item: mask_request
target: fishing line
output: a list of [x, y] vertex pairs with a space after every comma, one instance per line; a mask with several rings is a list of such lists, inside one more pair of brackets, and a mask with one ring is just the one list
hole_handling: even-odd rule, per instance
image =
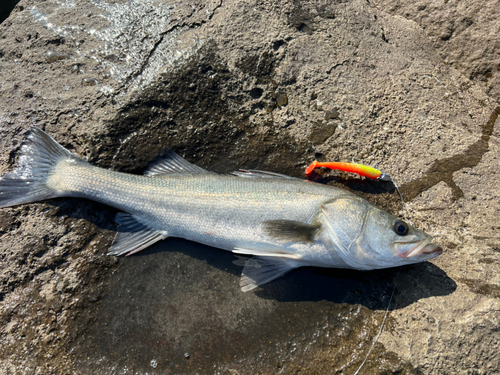
[[392, 176], [389, 176], [390, 179], [399, 195], [402, 202], [403, 207], [403, 216], [405, 220], [408, 220], [407, 215], [406, 203], [405, 202], [397, 184]]
[[380, 328], [377, 336], [373, 342], [364, 360], [360, 366], [357, 370], [353, 375], [358, 375], [360, 370], [362, 369], [375, 345], [382, 333], [386, 320], [388, 316], [389, 309], [394, 295], [400, 270], [399, 269], [394, 282], [394, 285], [385, 315]]

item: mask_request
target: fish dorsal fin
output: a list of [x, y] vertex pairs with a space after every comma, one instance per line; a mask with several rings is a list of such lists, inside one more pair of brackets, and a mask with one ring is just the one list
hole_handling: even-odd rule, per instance
[[299, 262], [292, 259], [268, 257], [253, 257], [246, 261], [240, 281], [241, 291], [245, 292], [253, 289], [260, 285], [267, 283], [300, 266]]
[[235, 171], [230, 173], [231, 174], [239, 177], [252, 178], [283, 178], [292, 179], [295, 177], [291, 177], [286, 175], [273, 172], [262, 171], [258, 170], [248, 170], [240, 169], [239, 171]]
[[166, 231], [160, 231], [149, 228], [142, 218], [125, 213], [117, 213], [115, 220], [118, 224], [118, 230], [113, 244], [108, 251], [108, 254], [115, 255], [121, 255], [125, 254], [128, 256], [145, 249], [150, 246], [159, 241], [164, 239], [168, 236]]
[[149, 176], [169, 174], [190, 173], [212, 173], [202, 168], [190, 163], [180, 156], [171, 150], [167, 150], [164, 154], [154, 159], [148, 166], [143, 175]]
[[261, 223], [261, 229], [263, 233], [279, 241], [288, 242], [312, 242], [317, 234], [321, 229], [321, 225], [303, 223], [303, 222], [287, 220], [274, 220], [270, 221], [265, 221]]

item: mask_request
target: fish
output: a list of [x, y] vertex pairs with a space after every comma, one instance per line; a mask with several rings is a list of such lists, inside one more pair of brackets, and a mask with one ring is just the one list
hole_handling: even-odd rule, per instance
[[26, 134], [22, 143], [17, 167], [0, 178], [0, 208], [8, 207], [61, 197], [89, 199], [121, 210], [116, 216], [117, 230], [114, 242], [107, 252], [112, 255], [129, 255], [139, 252], [168, 237], [182, 238], [251, 258], [245, 262], [240, 281], [240, 289], [245, 292], [271, 281], [294, 269], [304, 266], [365, 270], [380, 269], [427, 261], [442, 254], [442, 247], [431, 243], [433, 237], [350, 192], [330, 186], [271, 172], [252, 170], [240, 170], [225, 175], [211, 172], [189, 162], [170, 149], [152, 161], [141, 176], [96, 167], [67, 150], [41, 129], [33, 126]]

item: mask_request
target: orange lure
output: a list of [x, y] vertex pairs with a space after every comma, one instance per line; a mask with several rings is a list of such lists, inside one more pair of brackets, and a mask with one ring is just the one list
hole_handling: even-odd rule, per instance
[[364, 176], [373, 180], [392, 181], [391, 177], [383, 172], [375, 168], [359, 164], [354, 163], [332, 162], [321, 162], [315, 161], [306, 168], [305, 173], [306, 177], [310, 177], [312, 174], [315, 168], [324, 167], [334, 170], [341, 170], [347, 172], [355, 173], [361, 176]]

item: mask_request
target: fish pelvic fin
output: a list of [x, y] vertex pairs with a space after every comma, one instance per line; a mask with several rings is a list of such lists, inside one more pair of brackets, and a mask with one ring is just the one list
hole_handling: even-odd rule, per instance
[[157, 242], [167, 238], [167, 232], [152, 229], [147, 226], [142, 218], [126, 213], [117, 213], [115, 220], [118, 224], [118, 230], [113, 244], [108, 251], [108, 255], [122, 255], [126, 254], [128, 256], [143, 250]]
[[58, 143], [51, 137], [39, 128], [32, 127], [25, 137], [21, 146], [21, 154], [19, 158], [18, 166], [14, 171], [3, 176], [0, 180], [0, 207], [6, 207], [43, 200], [64, 195], [47, 185], [48, 178], [54, 175], [57, 164], [62, 160], [66, 160], [73, 163], [79, 163], [86, 164], [88, 163], [73, 154]]
[[240, 281], [240, 287], [242, 292], [246, 292], [271, 281], [300, 266], [300, 263], [296, 260], [284, 258], [266, 257], [254, 257], [247, 260], [244, 267]]

